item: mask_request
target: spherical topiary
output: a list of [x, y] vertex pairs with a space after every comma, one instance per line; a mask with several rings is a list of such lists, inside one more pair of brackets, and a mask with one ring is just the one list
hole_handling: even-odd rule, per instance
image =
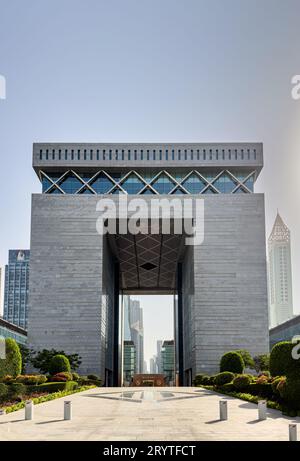
[[197, 386], [203, 384], [203, 378], [207, 375], [203, 374], [197, 374], [194, 379], [193, 382], [194, 385]]
[[53, 356], [49, 364], [49, 371], [51, 375], [54, 375], [61, 372], [71, 372], [70, 363], [67, 357], [63, 355], [56, 355], [54, 356]]
[[300, 378], [300, 359], [294, 359], [292, 353], [295, 344], [289, 341], [283, 341], [274, 345], [271, 352], [270, 357], [270, 370], [271, 376], [278, 376], [292, 374]]
[[223, 385], [231, 382], [234, 378], [234, 373], [224, 371], [226, 372], [222, 372], [216, 375], [214, 380], [214, 384], [218, 386], [222, 386]]
[[249, 386], [251, 382], [251, 379], [248, 374], [247, 376], [245, 373], [245, 375], [241, 374], [241, 375], [236, 376], [233, 381], [233, 384], [236, 389], [241, 390], [245, 389]]
[[244, 362], [242, 356], [238, 353], [234, 351], [232, 351], [224, 354], [221, 359], [220, 366], [220, 372], [228, 371], [234, 373], [243, 373], [244, 367], [245, 367]]

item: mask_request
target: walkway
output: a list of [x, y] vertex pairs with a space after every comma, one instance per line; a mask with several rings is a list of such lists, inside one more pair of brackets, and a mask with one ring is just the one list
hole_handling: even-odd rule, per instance
[[[222, 440], [288, 440], [288, 424], [294, 422], [300, 423], [300, 418], [283, 417], [280, 412], [268, 409], [268, 420], [258, 421], [257, 405], [197, 388], [185, 388], [127, 388], [98, 388], [38, 405], [34, 409], [34, 421], [24, 421], [24, 410], [0, 416], [0, 440], [73, 440], [80, 441], [103, 440], [107, 441], [126, 440], [154, 440], [161, 441], [184, 440], [197, 440], [201, 441]], [[228, 421], [219, 421], [219, 399], [228, 399]], [[73, 417], [71, 421], [63, 421], [63, 410], [64, 400], [72, 400]]]

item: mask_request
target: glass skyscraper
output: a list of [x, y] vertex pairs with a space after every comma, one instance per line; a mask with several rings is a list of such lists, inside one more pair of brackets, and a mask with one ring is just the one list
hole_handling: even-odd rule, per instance
[[27, 329], [28, 294], [29, 290], [29, 268], [30, 250], [9, 250], [9, 256], [8, 265], [5, 266], [5, 277], [4, 300], [4, 311], [3, 318], [9, 322], [22, 328]]

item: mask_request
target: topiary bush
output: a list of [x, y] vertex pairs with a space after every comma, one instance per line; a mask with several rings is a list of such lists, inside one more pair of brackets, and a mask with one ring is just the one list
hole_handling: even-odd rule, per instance
[[233, 351], [223, 354], [223, 355], [220, 362], [220, 372], [228, 371], [233, 373], [242, 374], [245, 366], [244, 363], [242, 356], [238, 353], [234, 351]]
[[19, 347], [17, 343], [14, 339], [10, 338], [5, 338], [5, 343], [6, 359], [0, 359], [0, 377], [5, 377], [3, 376], [10, 375], [15, 377], [21, 373], [22, 367], [22, 358]]
[[27, 390], [26, 385], [25, 385], [21, 383], [14, 383], [10, 385], [9, 384], [8, 389], [9, 397], [13, 399], [22, 398], [25, 394], [26, 396]]
[[238, 390], [243, 390], [247, 389], [251, 382], [249, 375], [244, 375], [243, 374], [236, 376], [233, 380], [233, 386]]
[[231, 382], [234, 378], [234, 373], [224, 371], [226, 372], [222, 372], [216, 375], [214, 380], [214, 384], [218, 386], [222, 386], [223, 385]]
[[197, 386], [203, 384], [203, 378], [208, 375], [202, 374], [197, 374], [194, 379], [193, 382], [194, 385]]
[[284, 379], [286, 378], [284, 377], [277, 377], [274, 379], [273, 380], [271, 384], [274, 395], [279, 396], [280, 396], [280, 393], [278, 387], [279, 383]]
[[47, 381], [47, 377], [44, 375], [20, 375], [16, 377], [16, 382], [18, 383], [22, 383], [26, 385], [37, 385], [45, 383]]
[[4, 401], [7, 398], [8, 394], [8, 386], [6, 384], [2, 383], [0, 383], [0, 401]]
[[289, 341], [283, 341], [274, 345], [271, 352], [270, 357], [270, 370], [271, 376], [287, 376], [288, 374], [292, 374], [300, 378], [300, 360], [293, 359], [292, 354], [292, 350], [296, 345]]
[[51, 377], [50, 380], [52, 382], [63, 382], [72, 381], [73, 379], [73, 374], [68, 372], [60, 372], [62, 373], [58, 373]]
[[66, 382], [47, 382], [47, 383], [36, 386], [32, 390], [32, 391], [39, 392], [49, 392], [49, 393], [61, 391], [70, 391], [75, 389], [78, 387], [78, 383], [73, 381], [68, 381]]
[[96, 381], [100, 379], [99, 376], [92, 374], [91, 374], [86, 377], [90, 380], [94, 380]]
[[265, 398], [272, 399], [274, 393], [272, 388], [272, 384], [270, 383], [250, 383], [250, 384], [247, 388], [247, 392], [248, 392], [253, 395], [258, 396]]
[[49, 371], [51, 375], [55, 375], [58, 373], [62, 372], [66, 372], [70, 373], [71, 370], [70, 363], [67, 357], [63, 355], [57, 355], [51, 358], [49, 365]]
[[289, 408], [291, 408], [294, 410], [300, 410], [300, 378], [297, 378], [289, 376], [284, 380], [280, 381], [277, 387], [280, 393], [280, 395]]
[[72, 372], [72, 380], [77, 382], [78, 380], [79, 382], [80, 377], [78, 373], [74, 372]]

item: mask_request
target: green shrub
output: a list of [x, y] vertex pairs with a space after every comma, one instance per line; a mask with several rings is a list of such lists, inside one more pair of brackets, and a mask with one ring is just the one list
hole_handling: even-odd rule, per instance
[[237, 350], [233, 351], [236, 352], [240, 354], [244, 362], [244, 366], [253, 369], [255, 366], [255, 364], [253, 359], [251, 355], [248, 350], [244, 349], [239, 349], [241, 350]]
[[90, 380], [94, 380], [96, 381], [100, 379], [99, 376], [92, 374], [91, 374], [86, 377]]
[[221, 386], [220, 385], [220, 389], [224, 391], [225, 392], [235, 392], [236, 390], [236, 389], [232, 382], [228, 383], [227, 383]]
[[23, 397], [27, 392], [27, 386], [21, 383], [13, 383], [8, 386], [9, 397], [14, 399]]
[[19, 347], [17, 343], [14, 339], [10, 338], [5, 339], [6, 359], [0, 359], [0, 377], [3, 377], [7, 375], [10, 375], [14, 377], [21, 373], [22, 365], [22, 358]]
[[297, 378], [289, 376], [285, 379], [287, 380], [282, 380], [278, 385], [278, 389], [282, 398], [287, 405], [294, 410], [300, 410], [300, 378]]
[[40, 386], [35, 386], [33, 390], [32, 388], [31, 391], [42, 392], [49, 392], [49, 393], [61, 391], [70, 391], [75, 389], [78, 387], [78, 383], [73, 381], [68, 381], [66, 382], [51, 382], [39, 385]]
[[270, 371], [266, 370], [263, 371], [258, 374], [258, 377], [265, 376], [268, 378], [272, 377], [271, 376]]
[[209, 385], [210, 383], [210, 376], [206, 375], [205, 374], [202, 378], [202, 382], [201, 384], [205, 385]]
[[197, 374], [194, 379], [193, 382], [193, 383], [195, 386], [203, 384], [203, 378], [208, 375], [201, 374]]
[[70, 365], [68, 358], [63, 355], [57, 355], [51, 358], [49, 365], [49, 371], [51, 375], [56, 375], [57, 373], [64, 372], [69, 372], [69, 374], [71, 370]]
[[293, 359], [292, 354], [292, 349], [296, 345], [289, 341], [284, 341], [282, 342], [276, 343], [272, 349], [270, 357], [270, 371], [272, 376], [287, 376], [288, 374], [292, 374], [300, 378], [300, 360]]
[[245, 375], [242, 374], [237, 376], [233, 379], [233, 384], [236, 389], [238, 390], [242, 390], [247, 389], [251, 382], [251, 380], [249, 376], [245, 374]]
[[74, 372], [72, 372], [72, 380], [77, 382], [78, 380], [79, 382], [80, 377], [78, 373]]
[[37, 385], [45, 383], [47, 381], [47, 377], [44, 375], [20, 375], [16, 377], [16, 382], [18, 383], [22, 383], [26, 385]]
[[229, 371], [227, 372], [238, 373], [238, 374], [243, 373], [243, 371], [245, 366], [244, 363], [242, 356], [238, 353], [234, 351], [232, 351], [224, 354], [221, 359], [220, 364], [220, 372]]
[[8, 395], [8, 386], [6, 384], [2, 383], [0, 383], [0, 400], [2, 401], [6, 399]]
[[0, 381], [6, 384], [10, 384], [16, 381], [16, 378], [10, 375], [5, 375], [7, 376], [2, 377]]
[[218, 386], [222, 386], [223, 385], [231, 382], [234, 378], [234, 373], [230, 372], [223, 372], [216, 375], [214, 380], [214, 384]]
[[274, 395], [279, 396], [280, 394], [279, 389], [277, 388], [279, 383], [281, 382], [284, 377], [277, 377], [274, 379], [273, 380], [271, 384]]
[[253, 395], [259, 396], [265, 398], [271, 399], [272, 398], [274, 393], [272, 388], [272, 384], [270, 383], [250, 383], [248, 387], [247, 388], [247, 392], [248, 392]]
[[50, 382], [62, 382], [71, 381], [73, 380], [73, 376], [72, 373], [66, 372], [61, 372], [56, 374], [49, 379]]

